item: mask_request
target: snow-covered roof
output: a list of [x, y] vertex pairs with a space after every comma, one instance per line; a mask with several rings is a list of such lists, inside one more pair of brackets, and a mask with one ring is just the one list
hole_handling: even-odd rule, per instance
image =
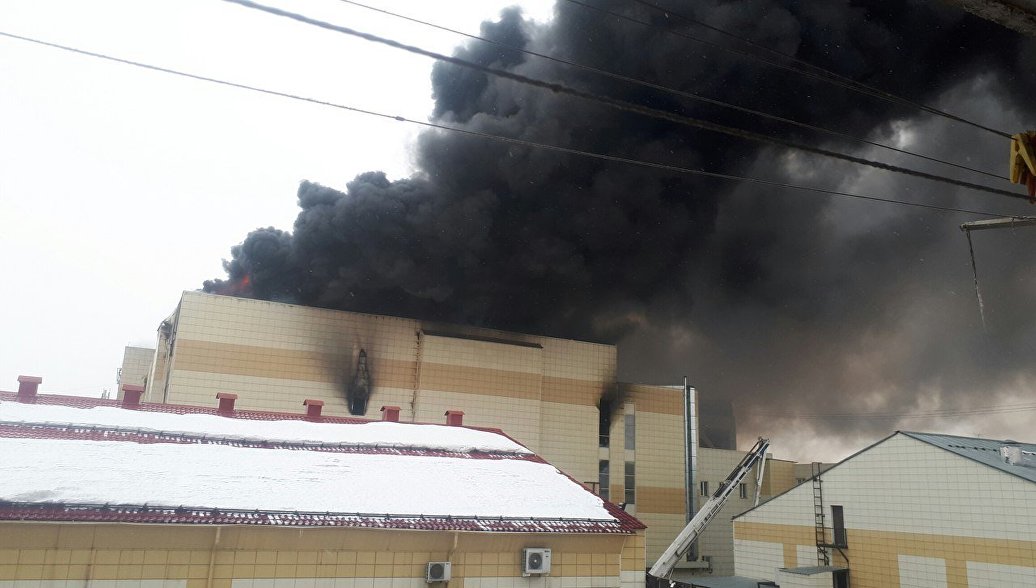
[[152, 432], [193, 436], [217, 437], [229, 440], [410, 448], [424, 448], [454, 452], [472, 452], [531, 453], [527, 448], [501, 434], [474, 429], [431, 424], [418, 426], [395, 422], [364, 422], [346, 426], [329, 426], [325, 423], [296, 420], [267, 420], [231, 419], [215, 414], [183, 414], [129, 410], [122, 408], [101, 406], [89, 408], [4, 402], [0, 404], [0, 423], [74, 424], [114, 430]]
[[110, 406], [61, 406], [53, 398], [37, 404], [20, 404], [4, 393], [0, 402], [0, 519], [334, 526], [501, 531], [628, 533], [644, 526], [500, 432], [466, 427], [382, 422], [308, 422], [293, 415], [262, 414], [263, 420], [184, 412], [181, 407], [148, 404], [141, 411]]

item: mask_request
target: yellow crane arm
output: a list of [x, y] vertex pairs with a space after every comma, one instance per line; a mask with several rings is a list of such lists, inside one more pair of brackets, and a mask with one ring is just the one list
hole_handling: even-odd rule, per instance
[[1012, 136], [1010, 162], [1010, 178], [1013, 183], [1026, 185], [1031, 201], [1036, 201], [1036, 131], [1029, 131], [1020, 133]]

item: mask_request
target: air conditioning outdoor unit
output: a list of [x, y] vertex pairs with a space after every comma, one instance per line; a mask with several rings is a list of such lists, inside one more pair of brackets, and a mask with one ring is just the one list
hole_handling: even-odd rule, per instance
[[526, 548], [522, 550], [522, 575], [525, 576], [550, 574], [551, 566], [551, 549], [547, 548]]
[[430, 583], [447, 582], [451, 580], [451, 563], [447, 561], [445, 562], [428, 562], [426, 569], [426, 582]]

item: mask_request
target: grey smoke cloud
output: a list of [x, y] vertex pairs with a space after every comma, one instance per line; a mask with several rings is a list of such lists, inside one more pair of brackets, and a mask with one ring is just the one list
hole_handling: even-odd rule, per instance
[[[795, 419], [774, 413], [907, 412], [989, 405], [1030, 379], [1036, 331], [1027, 308], [1034, 287], [1031, 252], [1036, 233], [975, 235], [990, 328], [980, 330], [965, 242], [956, 225], [970, 218], [660, 172], [429, 131], [415, 145], [416, 176], [391, 183], [379, 171], [359, 175], [341, 192], [306, 181], [297, 191], [301, 211], [290, 234], [270, 227], [252, 232], [225, 263], [228, 278], [206, 282], [205, 290], [335, 308], [401, 315], [620, 343], [620, 378], [669, 384], [688, 373], [704, 397], [734, 402], [743, 436], [771, 433], [774, 425], [796, 423], [795, 435], [879, 435], [914, 423], [841, 417]], [[1012, 131], [1034, 118], [1036, 43], [936, 2], [744, 0], [733, 2], [670, 2], [678, 10], [891, 92]], [[1006, 165], [1006, 141], [980, 131], [721, 53], [673, 35], [606, 17], [561, 0], [549, 24], [532, 25], [511, 9], [483, 27], [482, 36], [787, 117], [903, 145], [939, 157], [1001, 172]], [[522, 139], [640, 159], [926, 202], [1026, 214], [1027, 206], [920, 181], [740, 142], [705, 132], [606, 108], [440, 63], [432, 72], [435, 122]], [[941, 173], [947, 168], [807, 134], [472, 41], [455, 51], [462, 58], [594, 92]], [[629, 2], [614, 0], [595, 5], [721, 42], [727, 41]]]

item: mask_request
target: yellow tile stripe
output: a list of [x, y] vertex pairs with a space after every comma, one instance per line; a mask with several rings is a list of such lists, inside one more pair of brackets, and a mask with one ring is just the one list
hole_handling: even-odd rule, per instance
[[[847, 529], [848, 546], [847, 550], [854, 586], [861, 588], [892, 586], [899, 585], [899, 569], [898, 556], [904, 555], [943, 559], [946, 563], [947, 583], [951, 586], [967, 586], [967, 561], [1036, 568], [1036, 542], [1030, 541], [978, 538], [947, 535]], [[736, 521], [734, 525], [734, 539], [784, 544], [786, 565], [790, 550], [793, 554], [797, 545], [815, 546], [814, 527]], [[835, 550], [833, 564], [846, 565]]]
[[[175, 370], [183, 371], [329, 383], [340, 381], [343, 371], [351, 368], [351, 358], [334, 354], [192, 340], [179, 340], [175, 357]], [[530, 373], [429, 362], [423, 362], [420, 371], [421, 389], [426, 390], [445, 390], [468, 394], [525, 399], [544, 399], [553, 402], [590, 406], [596, 406], [604, 386], [602, 382], [555, 377], [546, 377]], [[384, 358], [371, 357], [371, 373], [376, 387], [411, 389], [415, 386], [416, 362]]]

